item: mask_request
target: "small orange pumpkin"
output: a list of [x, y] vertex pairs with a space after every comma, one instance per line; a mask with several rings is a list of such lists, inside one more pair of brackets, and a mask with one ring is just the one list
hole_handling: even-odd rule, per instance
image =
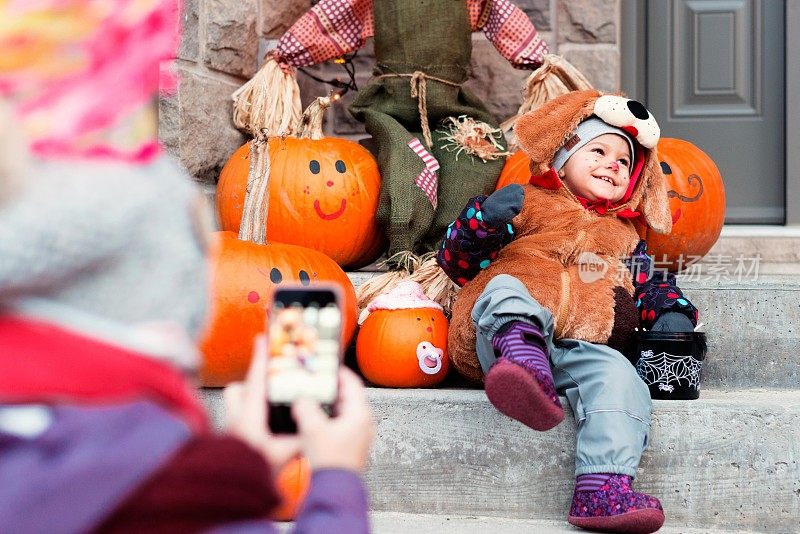
[[309, 461], [304, 457], [298, 457], [288, 462], [277, 475], [275, 481], [278, 492], [281, 498], [281, 504], [270, 514], [273, 519], [279, 521], [290, 521], [294, 520], [309, 491], [311, 479], [311, 469]]
[[425, 297], [421, 287], [416, 282], [406, 281], [399, 284], [391, 291], [381, 295], [370, 303], [367, 309], [371, 312], [360, 329], [356, 343], [356, 356], [359, 368], [366, 379], [379, 386], [411, 388], [435, 386], [443, 381], [449, 372], [450, 366], [447, 348], [448, 321], [439, 305]]
[[648, 254], [653, 256], [657, 267], [678, 271], [707, 254], [719, 237], [724, 221], [726, 200], [723, 180], [714, 161], [698, 147], [687, 141], [674, 138], [661, 138], [657, 148], [662, 170], [666, 178], [673, 225], [671, 233], [666, 235], [659, 234], [641, 225], [636, 228], [640, 236], [648, 242]]
[[[325, 253], [345, 268], [356, 268], [369, 264], [381, 253], [385, 245], [384, 234], [375, 219], [378, 203], [381, 179], [376, 161], [369, 151], [357, 143], [344, 139], [322, 137], [321, 125], [318, 132], [313, 130], [302, 132], [300, 137], [273, 137], [269, 139], [269, 212], [266, 223], [271, 241], [304, 246]], [[251, 144], [247, 143], [238, 149], [227, 161], [220, 174], [216, 198], [221, 229], [238, 232], [241, 219], [251, 160], [250, 156]], [[310, 106], [307, 115], [321, 110]], [[309, 124], [316, 125], [322, 122], [310, 119]]]
[[531, 176], [530, 165], [530, 160], [526, 154], [521, 150], [508, 157], [496, 185], [495, 190], [499, 190], [503, 187], [512, 183], [516, 183], [522, 185], [528, 184]]

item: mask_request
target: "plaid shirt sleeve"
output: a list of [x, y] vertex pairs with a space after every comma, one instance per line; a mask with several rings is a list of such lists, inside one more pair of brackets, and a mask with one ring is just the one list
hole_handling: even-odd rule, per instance
[[277, 53], [282, 60], [295, 67], [300, 67], [318, 64], [354, 51], [362, 47], [368, 38], [374, 35], [373, 8], [372, 0], [321, 0], [294, 23], [278, 42]]
[[488, 39], [500, 53], [504, 57], [516, 68], [523, 69], [537, 69], [541, 64], [544, 56], [550, 52], [547, 44], [541, 37], [526, 14], [509, 0], [468, 0], [469, 11], [474, 30], [482, 29]]
[[652, 258], [646, 254], [647, 245], [645, 241], [641, 240], [635, 249], [628, 263], [633, 279], [635, 300], [637, 309], [640, 315], [640, 324], [649, 330], [662, 314], [669, 312], [684, 313], [696, 326], [698, 319], [698, 310], [683, 294], [677, 286], [675, 274], [660, 270], [654, 269]]
[[481, 204], [487, 197], [482, 195], [471, 199], [456, 220], [448, 226], [445, 238], [442, 243], [437, 254], [437, 262], [443, 270], [457, 285], [462, 286], [472, 279], [482, 270], [490, 265], [502, 248], [513, 240], [514, 232], [511, 224], [506, 224], [496, 227], [490, 225], [483, 220], [481, 213]]

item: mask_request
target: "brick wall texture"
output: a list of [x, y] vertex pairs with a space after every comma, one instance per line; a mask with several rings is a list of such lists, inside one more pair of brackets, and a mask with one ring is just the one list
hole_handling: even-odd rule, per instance
[[[211, 190], [225, 161], [246, 139], [231, 122], [232, 103], [230, 95], [256, 71], [265, 50], [274, 47], [277, 40], [299, 16], [312, 6], [312, 0], [183, 0], [182, 37], [175, 68], [180, 79], [177, 94], [162, 97], [160, 103], [160, 138], [169, 151], [181, 161], [191, 174]], [[563, 56], [581, 70], [597, 88], [609, 91], [618, 90], [620, 82], [619, 0], [515, 0], [516, 4], [527, 13], [554, 52]], [[497, 118], [502, 120], [514, 114], [522, 101], [521, 89], [530, 71], [514, 70], [485, 38], [481, 32], [473, 34], [472, 75], [467, 87], [482, 99]], [[363, 126], [352, 118], [345, 108], [353, 96], [348, 93], [328, 111], [325, 124], [326, 135], [358, 139], [366, 136]], [[298, 78], [304, 106], [318, 96], [328, 93], [329, 87], [300, 72]], [[371, 42], [358, 53], [356, 64], [357, 82], [361, 87], [370, 78], [373, 61]], [[324, 79], [344, 76], [344, 72], [340, 65], [324, 64], [304, 70]]]

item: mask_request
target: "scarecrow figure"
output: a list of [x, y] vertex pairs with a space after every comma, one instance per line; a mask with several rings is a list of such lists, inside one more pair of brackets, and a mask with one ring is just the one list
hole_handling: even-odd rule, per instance
[[[374, 139], [383, 180], [377, 219], [384, 227], [389, 240], [389, 257], [408, 251], [418, 254], [434, 251], [445, 229], [470, 197], [491, 192], [505, 163], [506, 143], [493, 117], [480, 100], [462, 87], [468, 78], [471, 53], [471, 33], [481, 29], [501, 54], [516, 68], [537, 69], [549, 49], [523, 11], [507, 0], [322, 0], [296, 22], [280, 40], [276, 49], [269, 52], [264, 72], [279, 67], [292, 78], [295, 67], [314, 65], [353, 52], [374, 36], [376, 62], [373, 80], [359, 93], [349, 109]], [[287, 101], [297, 96], [275, 86], [265, 91], [272, 96], [256, 95], [252, 85], [244, 86], [233, 98], [238, 101], [235, 120], [249, 129], [271, 128], [274, 135], [291, 124], [297, 115]], [[253, 126], [257, 108], [268, 101], [273, 113], [273, 122]]]

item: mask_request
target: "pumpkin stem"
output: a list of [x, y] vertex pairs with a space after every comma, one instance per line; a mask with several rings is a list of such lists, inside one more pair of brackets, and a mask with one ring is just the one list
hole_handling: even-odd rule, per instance
[[239, 239], [259, 244], [266, 244], [266, 224], [269, 206], [269, 179], [270, 171], [269, 140], [266, 131], [261, 131], [254, 139], [249, 142], [250, 152], [249, 168], [242, 219], [240, 226]]
[[323, 138], [322, 126], [325, 112], [331, 105], [331, 99], [328, 95], [327, 97], [319, 97], [312, 102], [303, 113], [298, 130], [297, 137], [303, 139], [319, 140]]
[[275, 57], [272, 55], [267, 57], [263, 67], [248, 81], [231, 95], [234, 102], [233, 117], [234, 124], [239, 128], [246, 131], [255, 137], [257, 133], [265, 130], [271, 135], [289, 135], [295, 132], [301, 117], [301, 105], [300, 92], [294, 69], [289, 74], [284, 73]]

